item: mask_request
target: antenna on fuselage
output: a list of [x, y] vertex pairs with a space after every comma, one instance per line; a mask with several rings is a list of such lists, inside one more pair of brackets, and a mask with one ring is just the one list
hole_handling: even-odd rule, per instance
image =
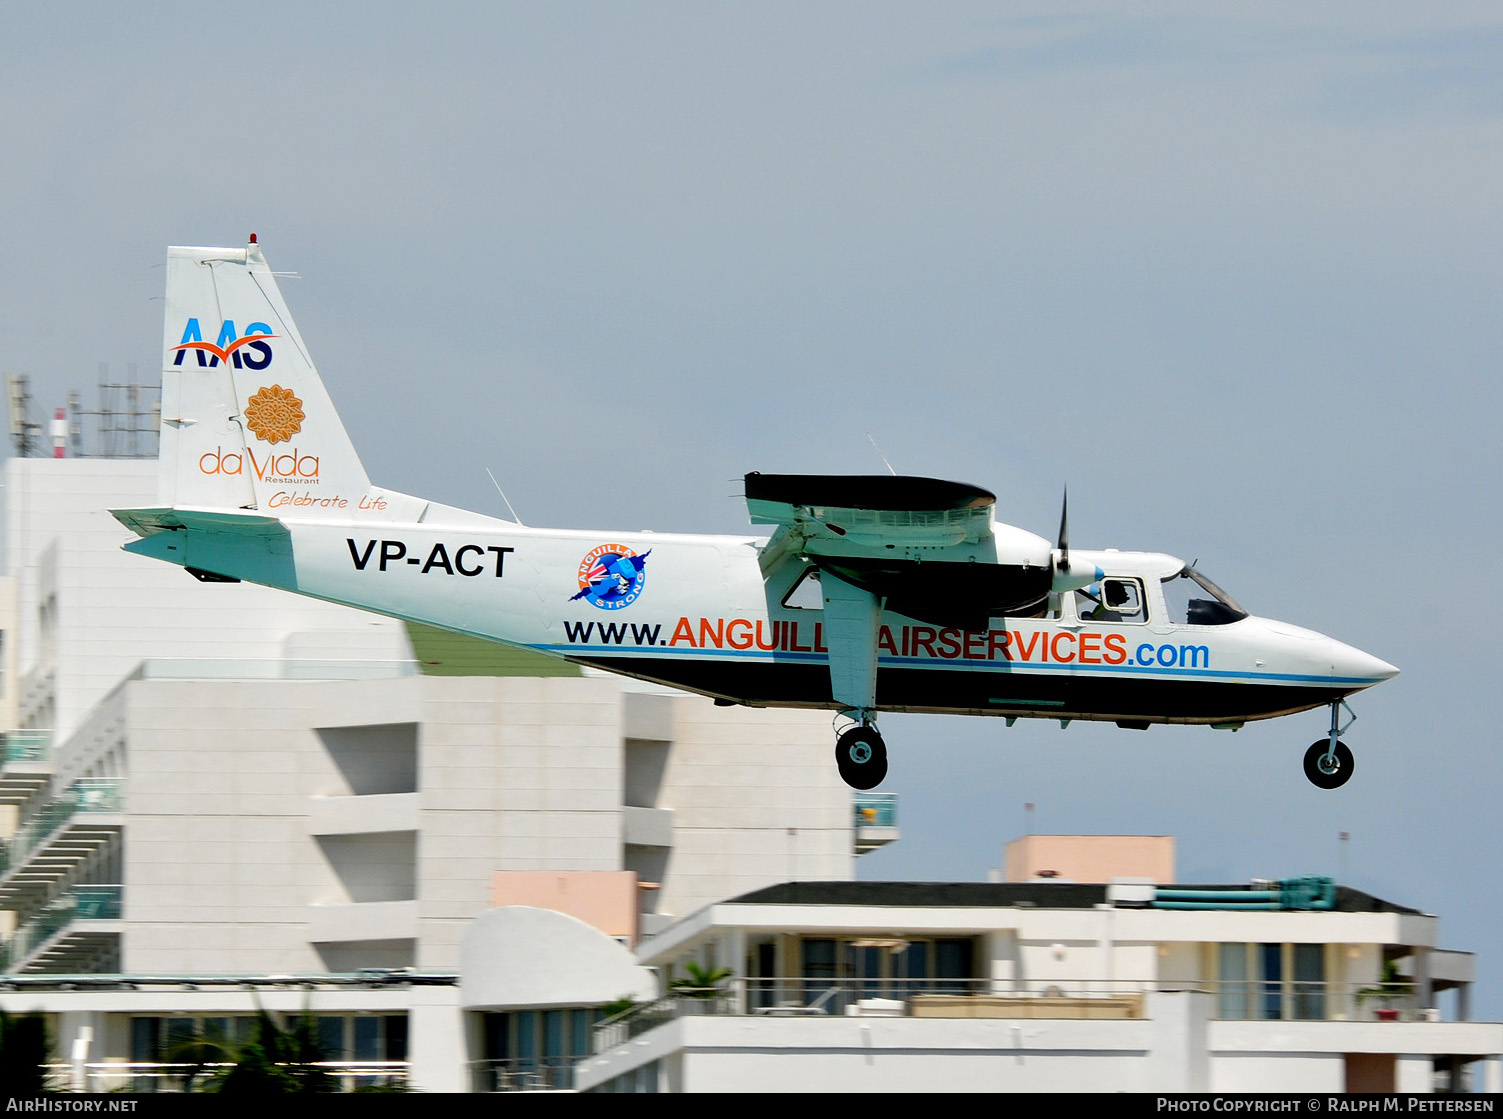
[[526, 527], [521, 521], [489, 467], [485, 467], [486, 472], [510, 512], [511, 512], [513, 521], [519, 526]]

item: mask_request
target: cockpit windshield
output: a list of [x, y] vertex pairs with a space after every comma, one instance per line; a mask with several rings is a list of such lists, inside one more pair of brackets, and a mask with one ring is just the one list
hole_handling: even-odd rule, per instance
[[1248, 616], [1247, 612], [1215, 584], [1192, 566], [1186, 565], [1175, 575], [1163, 580], [1164, 597], [1171, 621], [1177, 624], [1202, 625], [1223, 625], [1238, 621]]

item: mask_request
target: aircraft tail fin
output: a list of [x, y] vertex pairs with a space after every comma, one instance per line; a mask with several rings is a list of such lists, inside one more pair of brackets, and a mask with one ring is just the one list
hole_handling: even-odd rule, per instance
[[173, 247], [168, 249], [159, 490], [162, 507], [254, 510], [285, 519], [348, 514], [358, 509], [373, 520], [413, 515], [415, 499], [373, 488], [314, 365], [254, 236], [244, 249]]

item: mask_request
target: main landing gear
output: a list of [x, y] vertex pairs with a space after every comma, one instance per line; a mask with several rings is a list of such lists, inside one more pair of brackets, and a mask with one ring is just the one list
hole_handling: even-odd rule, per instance
[[[1357, 718], [1343, 699], [1331, 703], [1331, 727], [1328, 737], [1312, 743], [1304, 755], [1304, 772], [1310, 782], [1321, 789], [1333, 789], [1344, 785], [1350, 778], [1354, 770], [1354, 760], [1351, 750], [1339, 739]], [[1339, 725], [1339, 710], [1345, 706], [1349, 717], [1345, 725]]]
[[847, 784], [858, 790], [871, 790], [881, 783], [888, 771], [887, 753], [884, 741], [874, 724], [863, 722], [841, 733], [836, 743], [836, 760], [840, 775]]

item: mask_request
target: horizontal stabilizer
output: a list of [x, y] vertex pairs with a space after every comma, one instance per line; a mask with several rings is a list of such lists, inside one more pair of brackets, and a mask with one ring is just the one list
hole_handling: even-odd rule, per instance
[[211, 509], [171, 508], [139, 508], [111, 510], [113, 516], [138, 536], [144, 538], [166, 531], [190, 528], [244, 535], [264, 535], [283, 534], [286, 530], [278, 518]]
[[184, 566], [202, 581], [247, 581], [292, 590], [298, 590], [290, 531], [277, 518], [217, 510], [151, 508], [112, 510], [112, 515], [142, 538], [123, 545], [126, 551]]

